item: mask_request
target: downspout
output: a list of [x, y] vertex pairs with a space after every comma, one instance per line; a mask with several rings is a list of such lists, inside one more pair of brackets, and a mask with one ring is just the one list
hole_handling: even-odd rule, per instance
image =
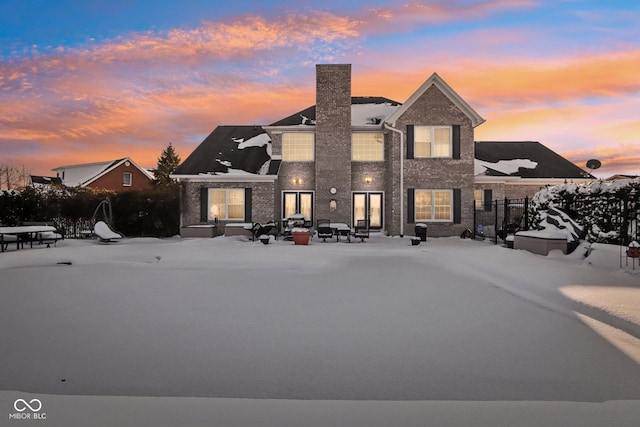
[[386, 122], [384, 122], [384, 127], [387, 129], [400, 135], [400, 237], [404, 237], [404, 168], [403, 164], [404, 152], [404, 133], [400, 130], [393, 127]]

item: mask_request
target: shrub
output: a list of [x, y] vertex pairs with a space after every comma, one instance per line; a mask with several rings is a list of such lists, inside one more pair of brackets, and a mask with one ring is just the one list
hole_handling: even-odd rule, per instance
[[592, 242], [619, 244], [625, 244], [633, 237], [637, 238], [640, 219], [640, 178], [607, 182], [603, 181], [596, 181], [583, 185], [566, 184], [545, 188], [534, 195], [531, 202], [531, 222], [534, 227], [540, 223], [543, 211], [554, 207], [562, 210], [584, 227], [587, 233], [586, 239]]

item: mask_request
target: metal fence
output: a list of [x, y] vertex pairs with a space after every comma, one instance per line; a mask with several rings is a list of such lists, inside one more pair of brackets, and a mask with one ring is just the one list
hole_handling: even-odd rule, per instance
[[[640, 241], [640, 192], [631, 192], [623, 194], [573, 195], [567, 196], [556, 206], [565, 212], [573, 219], [584, 227], [589, 241], [615, 244], [626, 246], [632, 241]], [[474, 228], [472, 233], [474, 238], [489, 238], [496, 244], [500, 241], [506, 242], [506, 236], [522, 230], [528, 230], [531, 226], [532, 213], [529, 208], [529, 198], [513, 199], [495, 200], [482, 206], [474, 205]]]
[[640, 192], [629, 192], [621, 195], [607, 193], [596, 195], [573, 195], [565, 197], [560, 208], [567, 213], [570, 217], [575, 218], [583, 225], [588, 227], [588, 240], [609, 243], [615, 243], [626, 247], [631, 241], [640, 239]]
[[529, 208], [529, 198], [522, 199], [513, 199], [495, 200], [490, 203], [486, 203], [482, 206], [479, 206], [474, 203], [474, 221], [473, 238], [490, 238], [496, 245], [499, 240], [506, 241], [507, 235], [513, 234], [517, 231], [528, 230], [530, 225]]

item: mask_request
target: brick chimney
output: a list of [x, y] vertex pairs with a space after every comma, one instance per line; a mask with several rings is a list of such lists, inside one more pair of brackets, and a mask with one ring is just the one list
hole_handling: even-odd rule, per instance
[[[351, 64], [317, 64], [316, 69], [316, 125], [315, 148], [316, 200], [316, 214], [318, 219], [328, 218], [335, 222], [349, 223], [351, 216]], [[335, 201], [335, 211], [330, 208], [331, 201]]]

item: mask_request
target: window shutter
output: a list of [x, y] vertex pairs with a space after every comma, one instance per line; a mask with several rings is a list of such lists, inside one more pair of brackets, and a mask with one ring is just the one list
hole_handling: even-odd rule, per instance
[[415, 223], [415, 189], [411, 188], [410, 187], [407, 191], [407, 201], [408, 209], [407, 222], [411, 224], [411, 223]]
[[407, 155], [406, 156], [407, 159], [414, 159], [414, 125], [407, 125], [406, 132]]
[[492, 190], [490, 189], [485, 189], [484, 192], [484, 210], [488, 212], [492, 210]]
[[461, 216], [461, 189], [453, 189], [453, 220], [454, 224], [461, 224], [462, 221]]
[[452, 155], [453, 159], [459, 159], [461, 158], [460, 135], [460, 125], [453, 125], [452, 128]]
[[200, 191], [200, 222], [207, 222], [208, 220], [208, 188], [201, 188]]
[[245, 209], [244, 218], [245, 222], [252, 222], [252, 188], [245, 188]]

